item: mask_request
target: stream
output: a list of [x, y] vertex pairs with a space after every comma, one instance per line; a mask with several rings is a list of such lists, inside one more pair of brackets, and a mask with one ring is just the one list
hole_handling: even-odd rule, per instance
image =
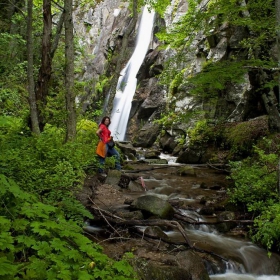
[[[185, 224], [185, 230], [190, 240], [197, 248], [213, 252], [225, 259], [224, 264], [224, 268], [214, 267], [210, 263], [207, 269], [212, 280], [221, 279], [227, 279], [237, 280], [241, 279], [274, 280], [280, 280], [280, 256], [273, 253], [269, 258], [266, 250], [257, 246], [248, 240], [242, 235], [231, 231], [225, 234], [220, 233], [213, 225], [194, 225]], [[140, 171], [139, 175], [143, 178], [146, 188], [146, 193], [150, 193], [170, 200], [174, 199], [184, 201], [184, 209], [180, 209], [182, 216], [191, 217], [198, 221], [216, 221], [216, 215], [200, 215], [200, 210], [203, 205], [199, 202], [203, 196], [212, 198], [219, 194], [225, 193], [225, 189], [227, 185], [226, 175], [216, 170], [210, 169], [206, 166], [190, 165], [195, 171], [195, 176], [179, 176], [176, 172], [180, 166], [175, 163], [175, 159], [162, 156], [168, 160], [168, 167], [160, 169], [160, 168], [148, 171], [146, 165], [146, 170]], [[179, 241], [185, 241], [180, 232], [172, 231], [164, 231], [172, 240]], [[134, 193], [133, 196], [140, 194]]]

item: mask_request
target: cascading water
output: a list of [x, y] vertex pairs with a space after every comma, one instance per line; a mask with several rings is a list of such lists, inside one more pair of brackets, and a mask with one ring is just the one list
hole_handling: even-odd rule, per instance
[[155, 14], [153, 10], [149, 11], [145, 5], [143, 11], [139, 28], [137, 36], [137, 40], [135, 49], [129, 61], [125, 67], [121, 72], [118, 82], [116, 92], [113, 103], [113, 107], [111, 115], [111, 120], [110, 129], [113, 137], [117, 140], [121, 141], [125, 139], [126, 130], [129, 116], [131, 108], [131, 104], [135, 91], [137, 83], [136, 75], [146, 55], [151, 38], [152, 31], [154, 20], [154, 14]]

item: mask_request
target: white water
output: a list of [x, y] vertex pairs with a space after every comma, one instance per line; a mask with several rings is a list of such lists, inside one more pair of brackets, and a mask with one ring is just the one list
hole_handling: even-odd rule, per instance
[[121, 141], [125, 140], [126, 129], [131, 108], [131, 104], [135, 91], [137, 83], [136, 76], [143, 61], [147, 52], [151, 38], [152, 31], [154, 19], [154, 11], [149, 12], [147, 7], [145, 5], [143, 11], [139, 28], [137, 36], [137, 40], [135, 49], [130, 59], [125, 67], [121, 72], [121, 76], [119, 78], [115, 96], [113, 103], [113, 107], [111, 115], [111, 120], [110, 129], [113, 137], [117, 140]]
[[231, 273], [227, 273], [225, 274], [214, 275], [210, 276], [210, 279], [213, 280], [280, 280], [280, 276], [274, 276], [268, 275], [256, 276], [248, 274], [241, 274]]
[[[265, 250], [256, 246], [256, 245], [251, 242], [228, 237], [221, 235], [207, 227], [207, 229], [201, 227], [198, 229], [186, 229], [187, 234], [191, 242], [195, 244], [196, 247], [213, 252], [228, 259], [226, 273], [220, 274], [210, 275], [210, 280], [280, 280], [280, 275], [273, 275], [274, 269], [280, 261], [280, 255], [274, 254], [269, 258]], [[171, 238], [177, 237], [182, 238], [180, 233], [172, 231], [170, 232], [164, 232]]]
[[159, 157], [161, 158], [159, 159], [163, 159], [167, 160], [168, 164], [171, 165], [180, 165], [182, 164], [176, 163], [177, 157], [173, 156], [168, 155], [170, 154], [165, 154], [161, 153]]

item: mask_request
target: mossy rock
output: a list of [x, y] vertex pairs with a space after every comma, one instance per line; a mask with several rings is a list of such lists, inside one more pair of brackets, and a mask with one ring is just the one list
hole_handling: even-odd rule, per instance
[[180, 175], [181, 176], [190, 176], [195, 177], [196, 175], [195, 169], [193, 167], [189, 166], [183, 166], [179, 168], [176, 173]]
[[186, 270], [177, 266], [172, 266], [166, 265], [156, 262], [151, 261], [147, 261], [143, 259], [137, 259], [133, 265], [138, 275], [139, 279], [144, 280], [171, 280], [169, 279], [176, 280], [191, 280], [193, 279], [190, 273]]

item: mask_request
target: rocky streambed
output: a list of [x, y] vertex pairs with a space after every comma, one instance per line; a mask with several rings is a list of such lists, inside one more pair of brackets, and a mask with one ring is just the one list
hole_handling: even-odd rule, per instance
[[[226, 174], [203, 165], [156, 165], [145, 162], [134, 162], [121, 172], [113, 170], [109, 171], [107, 177], [89, 176], [85, 182], [84, 191], [78, 196], [94, 215], [94, 220], [86, 223], [84, 229], [86, 234], [94, 241], [102, 245], [106, 254], [115, 259], [119, 259], [127, 252], [132, 252], [135, 257], [133, 264], [141, 279], [217, 279], [214, 277], [226, 277], [221, 279], [237, 279], [245, 279], [250, 276], [257, 280], [261, 275], [267, 279], [280, 279], [280, 257], [274, 254], [269, 259], [266, 251], [256, 246], [246, 239], [246, 232], [251, 223], [241, 212], [233, 211], [232, 205], [227, 202], [226, 189], [228, 185]], [[261, 259], [262, 265], [259, 265]]]

